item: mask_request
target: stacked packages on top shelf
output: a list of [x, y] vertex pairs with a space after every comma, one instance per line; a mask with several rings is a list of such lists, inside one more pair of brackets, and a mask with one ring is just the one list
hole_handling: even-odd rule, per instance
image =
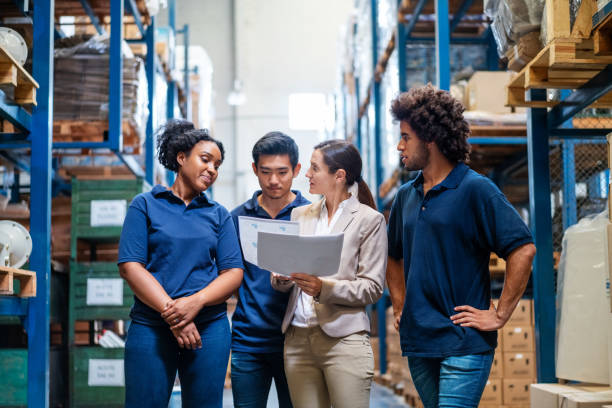
[[[55, 48], [54, 91], [54, 121], [66, 121], [99, 122], [108, 120], [109, 106], [109, 37], [105, 35], [90, 37], [74, 37], [59, 41]], [[146, 74], [143, 59], [133, 56], [129, 47], [125, 46], [122, 51], [123, 55], [123, 100], [122, 119], [134, 128], [136, 141], [123, 141], [128, 145], [141, 145], [148, 116], [148, 95]], [[55, 141], [74, 141], [74, 131], [63, 132], [60, 124], [60, 130], [55, 132]], [[91, 124], [106, 128], [107, 124]], [[97, 136], [102, 137], [102, 131]], [[68, 140], [57, 139], [63, 137]]]

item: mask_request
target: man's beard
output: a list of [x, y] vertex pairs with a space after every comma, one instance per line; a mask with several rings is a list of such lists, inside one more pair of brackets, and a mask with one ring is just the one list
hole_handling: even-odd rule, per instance
[[421, 170], [426, 167], [429, 161], [430, 152], [429, 151], [424, 143], [419, 143], [417, 151], [413, 155], [402, 161], [406, 169], [410, 171], [416, 171]]

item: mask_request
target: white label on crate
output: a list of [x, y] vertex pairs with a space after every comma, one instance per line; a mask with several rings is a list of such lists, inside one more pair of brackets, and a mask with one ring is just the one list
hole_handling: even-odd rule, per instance
[[92, 227], [115, 226], [122, 226], [125, 218], [127, 206], [127, 200], [92, 200], [90, 207], [90, 224]]
[[110, 278], [106, 279], [94, 278], [87, 278], [87, 289], [86, 304], [91, 306], [96, 305], [116, 305], [120, 306], [123, 305], [123, 280], [119, 278]]
[[90, 359], [88, 362], [88, 386], [111, 386], [124, 387], [124, 361], [121, 359]]
[[514, 332], [516, 333], [520, 333], [522, 332], [522, 328], [518, 327], [516, 327], [515, 329], [514, 327]]

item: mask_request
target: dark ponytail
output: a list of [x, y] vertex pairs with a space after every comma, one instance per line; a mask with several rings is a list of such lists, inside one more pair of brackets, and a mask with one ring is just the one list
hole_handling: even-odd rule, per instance
[[376, 210], [376, 205], [372, 194], [366, 183], [361, 177], [362, 165], [362, 160], [359, 152], [353, 144], [344, 140], [329, 140], [316, 145], [314, 149], [320, 151], [323, 156], [323, 159], [331, 174], [342, 168], [346, 173], [347, 188], [355, 183], [358, 183], [358, 201]]

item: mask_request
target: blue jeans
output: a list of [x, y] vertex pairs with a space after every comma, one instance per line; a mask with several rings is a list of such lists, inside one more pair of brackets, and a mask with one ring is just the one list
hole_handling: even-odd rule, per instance
[[203, 343], [201, 349], [189, 350], [180, 348], [174, 336], [167, 326], [149, 326], [132, 322], [128, 332], [125, 351], [125, 368], [126, 402], [125, 407], [130, 408], [135, 407], [167, 408], [177, 371], [180, 378], [182, 407], [200, 407], [221, 408], [222, 404], [225, 375], [229, 358], [230, 338], [230, 330], [227, 316], [197, 326]]
[[284, 370], [283, 352], [273, 353], [249, 353], [237, 351], [233, 351], [231, 355], [231, 368], [232, 390], [234, 406], [238, 408], [266, 408], [270, 386], [273, 378], [274, 380], [279, 402], [279, 408], [292, 408], [292, 405]]
[[481, 397], [489, 375], [494, 355], [494, 351], [486, 353], [440, 358], [408, 357], [408, 363], [413, 381], [425, 408], [460, 407], [478, 407]]

